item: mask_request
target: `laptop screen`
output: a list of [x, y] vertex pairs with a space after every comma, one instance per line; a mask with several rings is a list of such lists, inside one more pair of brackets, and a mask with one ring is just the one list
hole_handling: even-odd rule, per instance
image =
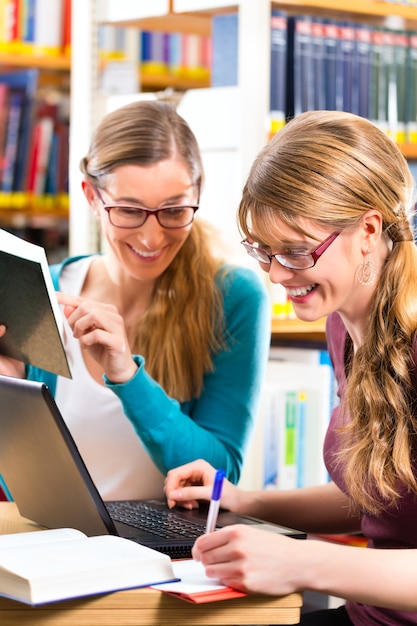
[[0, 471], [19, 509], [20, 514], [47, 527], [72, 527], [80, 529], [88, 535], [117, 534], [113, 523], [80, 455], [72, 437], [46, 385], [42, 383], [4, 376], [0, 376]]

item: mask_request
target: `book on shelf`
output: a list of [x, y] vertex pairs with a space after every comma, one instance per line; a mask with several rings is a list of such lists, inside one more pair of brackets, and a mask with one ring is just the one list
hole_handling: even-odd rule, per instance
[[382, 72], [380, 85], [382, 90], [380, 101], [381, 106], [380, 113], [378, 120], [378, 125], [395, 140], [396, 130], [398, 119], [396, 84], [395, 55], [395, 37], [393, 32], [388, 30], [382, 30], [382, 43], [381, 70]]
[[324, 88], [325, 108], [329, 110], [337, 110], [336, 92], [337, 84], [338, 60], [337, 56], [339, 48], [338, 46], [339, 30], [337, 21], [330, 19], [323, 19], [323, 29], [324, 35], [323, 48]]
[[407, 62], [409, 39], [405, 31], [400, 31], [394, 34], [394, 72], [393, 81], [394, 93], [392, 97], [394, 101], [392, 106], [396, 107], [396, 113], [395, 126], [393, 136], [394, 141], [401, 144], [406, 142], [406, 95], [407, 87], [406, 83], [407, 67]]
[[63, 50], [64, 26], [64, 0], [36, 0], [34, 10], [33, 44], [35, 52], [39, 54], [54, 56], [62, 54]]
[[111, 535], [88, 537], [78, 529], [64, 528], [4, 535], [0, 536], [0, 595], [34, 606], [76, 598], [112, 592], [125, 589], [147, 586], [161, 582], [176, 580], [170, 557], [162, 553], [127, 539]]
[[256, 427], [242, 475], [241, 486], [246, 489], [287, 489], [322, 484], [328, 481], [328, 474], [324, 464], [322, 450], [325, 435], [332, 411], [337, 402], [334, 375], [327, 350], [307, 348], [288, 348], [272, 347], [262, 393], [261, 404]]
[[232, 14], [215, 15], [212, 20], [212, 56], [211, 79], [211, 87], [217, 87], [232, 86], [238, 84], [238, 13], [230, 13]]
[[71, 0], [7, 0], [0, 3], [0, 50], [8, 53], [46, 55], [52, 55], [69, 54], [70, 50], [71, 20]]
[[270, 63], [270, 131], [272, 134], [278, 132], [284, 125], [286, 120], [287, 102], [287, 36], [288, 26], [286, 13], [278, 10], [273, 9], [271, 13], [271, 40]]
[[8, 129], [8, 121], [9, 99], [9, 89], [7, 83], [0, 83], [0, 184], [1, 182], [3, 169], [5, 164], [5, 150], [6, 140]]
[[291, 17], [288, 23], [292, 23], [293, 33], [293, 51], [292, 53], [294, 93], [294, 115], [314, 109], [314, 93], [315, 89], [313, 69], [312, 40], [312, 18], [304, 15]]
[[[69, 145], [68, 138], [69, 120], [69, 94], [45, 91], [38, 94], [39, 71], [30, 69], [5, 72], [0, 72], [0, 95], [5, 106], [0, 109], [0, 129], [3, 123], [4, 133], [4, 141], [0, 138], [0, 201], [5, 208], [25, 209], [30, 207], [61, 208], [67, 207], [68, 185], [68, 167]], [[50, 157], [54, 149], [54, 160]]]
[[5, 230], [0, 230], [0, 323], [6, 325], [6, 333], [0, 340], [0, 353], [23, 362], [60, 375], [71, 377], [70, 371], [61, 336], [62, 318], [49, 270], [45, 250], [41, 247], [14, 235]]
[[354, 112], [354, 100], [358, 91], [357, 82], [356, 59], [356, 41], [355, 26], [349, 22], [342, 22], [339, 27], [339, 31], [338, 44], [339, 48], [338, 55], [338, 69], [336, 77], [336, 105], [338, 110], [349, 112]]
[[357, 94], [354, 94], [354, 107], [352, 111], [363, 117], [369, 117], [370, 109], [369, 98], [369, 94], [371, 75], [371, 28], [365, 24], [360, 24], [355, 28], [356, 48], [356, 62], [357, 88]]
[[[3, 185], [2, 190], [6, 192], [22, 192], [26, 190], [26, 185], [31, 139], [31, 131], [35, 109], [36, 95], [38, 86], [39, 74], [38, 69], [30, 69], [5, 72], [0, 71], [0, 83], [4, 83], [8, 85], [10, 97], [14, 94], [18, 94], [19, 105], [19, 122], [16, 130], [17, 136], [13, 138], [15, 157], [13, 165], [9, 165], [13, 171], [8, 180], [7, 185]], [[9, 120], [8, 124], [10, 127], [12, 111], [12, 103], [9, 103]], [[17, 112], [12, 115], [18, 115]]]
[[8, 193], [13, 191], [15, 176], [15, 172], [17, 171], [18, 145], [20, 130], [22, 123], [22, 115], [24, 98], [24, 94], [19, 90], [13, 90], [9, 96], [7, 104], [7, 125], [2, 164], [1, 186], [0, 187], [1, 191]]
[[53, 141], [54, 131], [54, 119], [49, 116], [43, 116], [36, 120], [33, 128], [31, 152], [31, 158], [29, 163], [27, 189], [31, 193], [38, 196], [44, 194], [48, 167], [50, 164], [50, 153]]
[[417, 33], [408, 33], [408, 40], [409, 44], [407, 50], [406, 77], [406, 82], [405, 107], [406, 111], [405, 115], [406, 137], [406, 141], [412, 143], [417, 143]]
[[154, 587], [155, 589], [194, 604], [199, 604], [236, 598], [243, 597], [247, 594], [222, 584], [219, 580], [207, 577], [203, 565], [199, 562], [190, 559], [184, 560], [173, 561], [173, 568], [175, 576], [179, 579], [178, 582], [172, 582], [159, 584]]
[[369, 91], [369, 112], [367, 117], [376, 124], [379, 125], [386, 115], [385, 110], [385, 76], [382, 70], [383, 56], [383, 32], [378, 28], [374, 26], [371, 30], [371, 44], [370, 61], [371, 73]]
[[314, 109], [319, 110], [325, 109], [325, 81], [323, 61], [324, 47], [324, 33], [323, 20], [318, 17], [313, 17], [311, 24], [311, 40], [312, 67], [314, 86]]
[[[417, 32], [410, 30], [398, 30], [373, 24], [359, 23], [302, 14], [294, 16], [274, 9], [271, 14], [271, 70], [270, 93], [270, 135], [278, 131], [286, 120], [306, 110], [337, 110], [351, 112], [370, 119], [398, 143], [410, 142], [416, 143], [417, 98], [416, 94]], [[282, 63], [286, 57], [286, 73], [276, 70], [277, 62]], [[282, 103], [278, 100], [285, 95], [286, 104], [282, 113]]]

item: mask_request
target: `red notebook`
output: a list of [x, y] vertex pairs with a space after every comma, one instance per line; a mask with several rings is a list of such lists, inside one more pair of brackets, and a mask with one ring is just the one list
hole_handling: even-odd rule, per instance
[[153, 586], [153, 588], [186, 601], [197, 604], [224, 600], [242, 597], [248, 594], [221, 584], [219, 580], [208, 578], [205, 573], [204, 568], [202, 564], [191, 559], [186, 560], [172, 561], [175, 576], [181, 581], [170, 583], [165, 583]]

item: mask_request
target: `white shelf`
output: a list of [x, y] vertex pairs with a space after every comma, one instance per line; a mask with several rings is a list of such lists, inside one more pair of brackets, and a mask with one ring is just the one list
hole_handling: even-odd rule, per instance
[[[272, 1], [266, 0], [168, 0], [73, 0], [75, 18], [73, 31], [76, 35], [73, 48], [73, 93], [74, 111], [71, 115], [71, 151], [73, 155], [71, 181], [71, 219], [74, 234], [71, 238], [78, 254], [91, 240], [91, 234], [87, 240], [81, 240], [85, 222], [92, 219], [86, 217], [85, 203], [78, 190], [78, 161], [83, 156], [86, 143], [105, 109], [100, 104], [101, 98], [98, 91], [98, 57], [97, 42], [92, 32], [99, 23], [112, 23], [136, 28], [205, 33], [210, 32], [212, 15], [234, 11], [239, 12], [238, 41], [238, 98], [232, 106], [229, 99], [224, 99], [224, 107], [233, 107], [233, 128], [241, 140], [232, 157], [230, 151], [226, 154], [219, 144], [217, 156], [214, 148], [206, 152], [210, 161], [205, 193], [208, 201], [212, 202], [217, 197], [224, 197], [229, 203], [226, 221], [234, 220], [241, 190], [253, 161], [268, 139], [269, 90], [270, 76], [270, 23], [271, 7], [297, 12], [306, 11], [329, 15], [342, 14], [371, 21], [385, 19], [393, 13], [409, 22], [417, 19], [417, 8], [409, 6], [366, 0], [354, 6], [340, 0], [307, 0], [302, 3], [295, 0]], [[221, 106], [216, 116], [208, 109], [202, 122], [206, 134], [216, 137], [221, 113]], [[410, 158], [415, 157], [415, 148], [411, 147], [405, 154]], [[199, 128], [192, 124], [195, 135], [200, 136]], [[195, 114], [187, 113], [190, 123]], [[231, 114], [224, 108], [225, 119]]]

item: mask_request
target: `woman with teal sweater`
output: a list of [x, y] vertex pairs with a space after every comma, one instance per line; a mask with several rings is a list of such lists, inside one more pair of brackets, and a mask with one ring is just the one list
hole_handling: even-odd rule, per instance
[[100, 492], [105, 499], [130, 499], [162, 496], [166, 471], [202, 456], [214, 466], [225, 468], [230, 481], [238, 482], [246, 448], [257, 412], [270, 339], [268, 295], [260, 277], [250, 269], [229, 265], [214, 252], [216, 233], [197, 216], [195, 220], [203, 174], [200, 153], [194, 136], [185, 122], [168, 103], [139, 101], [107, 115], [95, 131], [88, 154], [81, 162], [83, 192], [100, 225], [106, 249], [103, 254], [72, 258], [50, 269], [64, 315], [63, 339], [73, 378], [68, 379], [0, 358], [0, 371], [47, 382]]

